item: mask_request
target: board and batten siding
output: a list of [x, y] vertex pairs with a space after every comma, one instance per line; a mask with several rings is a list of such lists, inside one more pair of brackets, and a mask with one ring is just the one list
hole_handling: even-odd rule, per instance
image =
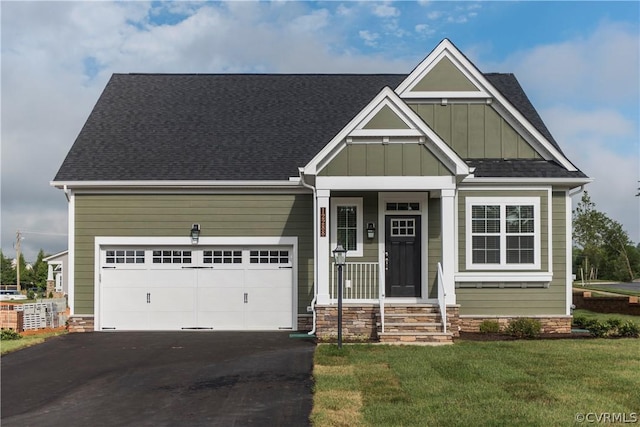
[[505, 121], [491, 106], [482, 104], [409, 104], [411, 108], [461, 157], [465, 159], [483, 159], [488, 158], [505, 159], [537, 159], [541, 157], [510, 124]]
[[79, 314], [94, 314], [94, 237], [99, 236], [141, 236], [186, 237], [193, 223], [201, 224], [201, 237], [227, 237], [280, 236], [298, 237], [298, 314], [304, 314], [313, 297], [313, 200], [311, 195], [252, 194], [240, 195], [173, 194], [157, 195], [97, 195], [75, 194], [75, 311]]
[[430, 198], [428, 201], [428, 241], [427, 245], [428, 257], [428, 276], [427, 281], [428, 291], [427, 289], [428, 298], [438, 298], [437, 269], [437, 265], [442, 259], [442, 233], [441, 198]]
[[[460, 315], [566, 315], [566, 273], [567, 269], [566, 248], [566, 214], [566, 193], [562, 191], [553, 191], [551, 199], [551, 215], [552, 269], [553, 277], [548, 288], [456, 288], [457, 302], [460, 306]], [[466, 271], [465, 260], [465, 197], [528, 197], [533, 196], [540, 197], [541, 225], [541, 271], [549, 271], [548, 253], [548, 210], [548, 192], [544, 191], [460, 191], [458, 207], [459, 241], [459, 271]]]
[[391, 144], [373, 143], [354, 143], [348, 145], [319, 172], [319, 176], [450, 176], [451, 173], [444, 164], [433, 155], [428, 149], [417, 143], [395, 143]]

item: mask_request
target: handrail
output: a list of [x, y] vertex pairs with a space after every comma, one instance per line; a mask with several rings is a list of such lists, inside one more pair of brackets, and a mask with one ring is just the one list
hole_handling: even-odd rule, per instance
[[384, 290], [382, 286], [380, 286], [379, 289], [379, 303], [380, 313], [381, 329], [381, 333], [384, 333], [385, 331], [384, 301], [385, 297]]
[[446, 301], [446, 294], [444, 289], [442, 265], [439, 261], [437, 265], [438, 270], [437, 274], [438, 292], [438, 301], [443, 327], [443, 333], [447, 333], [447, 324]]

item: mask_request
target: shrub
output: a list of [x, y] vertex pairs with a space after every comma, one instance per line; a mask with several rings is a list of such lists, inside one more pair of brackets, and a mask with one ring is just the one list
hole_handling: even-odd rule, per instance
[[520, 338], [533, 338], [538, 336], [541, 332], [542, 327], [540, 321], [536, 319], [526, 318], [519, 318], [511, 321], [508, 325], [505, 331], [508, 334]]
[[479, 326], [479, 331], [483, 333], [499, 333], [500, 331], [500, 326], [498, 321], [496, 320], [483, 320]]
[[574, 316], [573, 318], [572, 325], [579, 328], [585, 328], [585, 327], [587, 323], [587, 318], [583, 316]]
[[637, 338], [640, 337], [640, 326], [632, 321], [628, 320], [620, 325], [618, 328], [618, 335], [622, 337], [633, 337]]
[[14, 340], [21, 339], [22, 337], [19, 333], [13, 330], [9, 329], [2, 329], [0, 335], [0, 339], [3, 340]]
[[592, 319], [587, 321], [584, 328], [588, 329], [591, 335], [599, 338], [608, 336], [610, 333], [612, 328], [608, 321], [603, 322], [596, 319]]

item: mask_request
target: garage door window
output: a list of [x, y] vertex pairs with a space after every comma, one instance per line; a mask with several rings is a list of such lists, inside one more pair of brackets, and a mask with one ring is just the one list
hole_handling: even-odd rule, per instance
[[185, 250], [153, 250], [153, 264], [192, 264], [192, 252]]
[[106, 264], [144, 264], [145, 260], [145, 251], [141, 250], [107, 250], [105, 254], [105, 260]]
[[289, 264], [289, 250], [251, 250], [250, 253], [250, 264]]
[[206, 264], [242, 264], [242, 250], [204, 250], [203, 253], [203, 262]]

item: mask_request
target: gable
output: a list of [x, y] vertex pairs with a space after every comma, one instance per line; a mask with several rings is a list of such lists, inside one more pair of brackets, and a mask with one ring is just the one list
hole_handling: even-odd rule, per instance
[[397, 113], [393, 111], [389, 105], [385, 105], [361, 128], [366, 129], [410, 129], [409, 125], [400, 118]]
[[489, 105], [477, 104], [410, 104], [411, 108], [461, 157], [465, 159], [538, 159], [542, 158], [523, 136], [518, 133], [512, 126]]
[[410, 91], [421, 92], [452, 91], [452, 92], [463, 91], [474, 91], [479, 92], [479, 89], [461, 72], [459, 68], [455, 66], [449, 57], [444, 56], [412, 87]]

